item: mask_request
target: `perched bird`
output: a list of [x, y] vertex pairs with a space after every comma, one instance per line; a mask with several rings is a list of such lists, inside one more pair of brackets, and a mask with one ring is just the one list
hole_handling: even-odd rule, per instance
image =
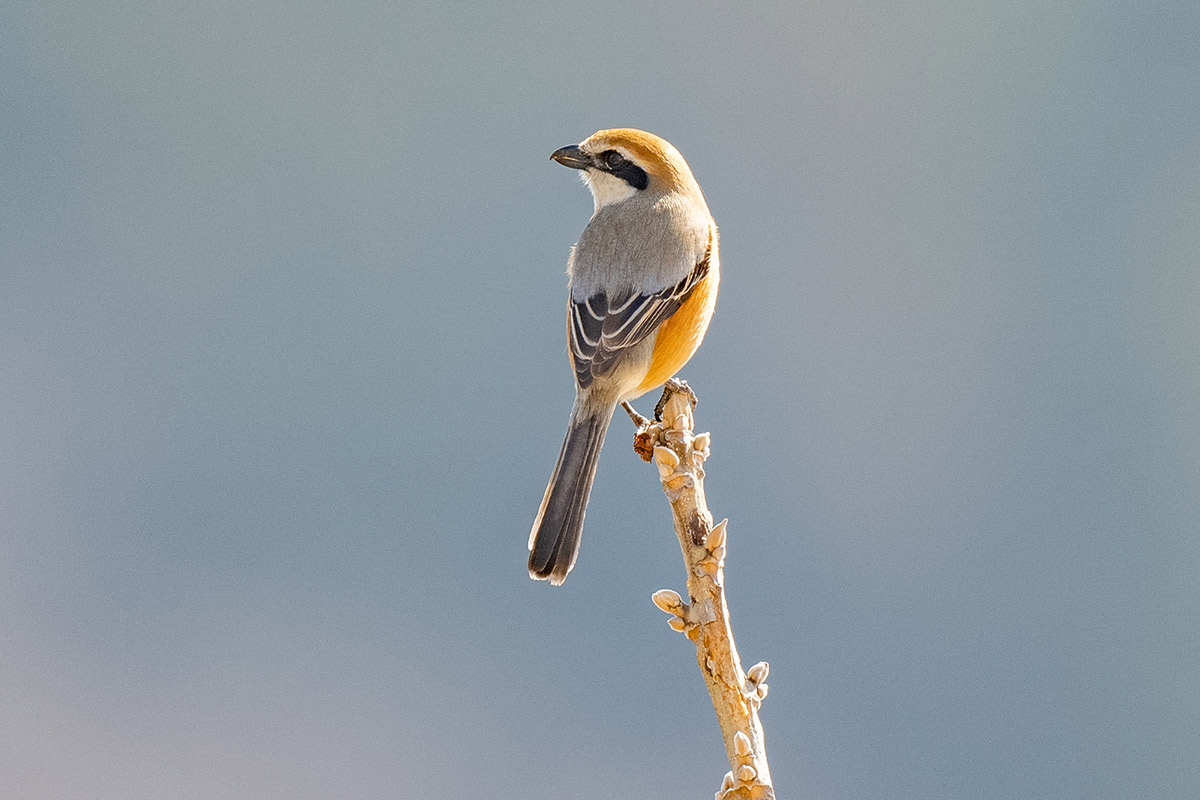
[[567, 352], [576, 376], [576, 395], [565, 439], [529, 537], [529, 571], [532, 578], [561, 584], [576, 562], [587, 503], [603, 441], [617, 406], [667, 381], [690, 359], [702, 341], [714, 309], [719, 281], [718, 233], [701, 190], [684, 158], [670, 143], [655, 135], [632, 128], [599, 131], [577, 145], [569, 145], [551, 153], [551, 159], [580, 172], [594, 199], [594, 214], [568, 257]]

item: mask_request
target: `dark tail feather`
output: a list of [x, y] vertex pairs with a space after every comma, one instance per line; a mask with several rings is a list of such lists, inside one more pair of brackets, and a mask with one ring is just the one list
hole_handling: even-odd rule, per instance
[[530, 538], [529, 572], [531, 577], [540, 580], [549, 579], [553, 585], [561, 585], [574, 565], [578, 554], [585, 513], [600, 451], [615, 408], [611, 407], [578, 419], [574, 411], [560, 454], [533, 526]]

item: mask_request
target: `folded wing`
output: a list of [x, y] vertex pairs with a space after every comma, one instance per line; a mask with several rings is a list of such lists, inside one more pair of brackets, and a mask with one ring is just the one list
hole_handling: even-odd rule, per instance
[[609, 374], [618, 366], [627, 352], [646, 338], [685, 302], [695, 288], [708, 274], [710, 260], [709, 253], [677, 284], [649, 294], [631, 292], [612, 296], [599, 292], [582, 301], [571, 301], [569, 305], [568, 338], [577, 381], [580, 387], [588, 388], [596, 378]]

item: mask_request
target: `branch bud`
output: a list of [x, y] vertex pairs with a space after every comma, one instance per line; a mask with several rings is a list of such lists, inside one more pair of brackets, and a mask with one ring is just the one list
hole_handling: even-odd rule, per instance
[[684, 609], [684, 605], [681, 596], [673, 590], [669, 589], [662, 589], [657, 591], [652, 595], [652, 599], [656, 606], [666, 613], [676, 616], [682, 616]]
[[673, 473], [680, 463], [680, 458], [674, 451], [669, 448], [661, 446], [655, 446], [653, 452], [655, 461], [660, 473], [661, 478], [665, 479]]
[[769, 663], [761, 661], [751, 667], [747, 673], [747, 678], [749, 682], [755, 685], [762, 684], [768, 676], [769, 672]]
[[726, 540], [726, 527], [728, 522], [728, 518], [726, 518], [712, 528], [705, 541], [705, 545], [708, 549], [713, 550], [724, 545]]

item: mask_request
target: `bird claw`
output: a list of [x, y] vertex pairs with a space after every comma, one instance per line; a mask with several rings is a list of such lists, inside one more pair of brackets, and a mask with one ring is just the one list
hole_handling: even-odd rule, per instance
[[689, 398], [692, 409], [696, 407], [697, 399], [695, 394], [684, 380], [676, 378], [671, 378], [664, 384], [663, 393], [655, 407], [654, 413], [656, 421], [662, 421], [662, 416], [667, 401], [672, 394], [678, 392], [685, 393]]

